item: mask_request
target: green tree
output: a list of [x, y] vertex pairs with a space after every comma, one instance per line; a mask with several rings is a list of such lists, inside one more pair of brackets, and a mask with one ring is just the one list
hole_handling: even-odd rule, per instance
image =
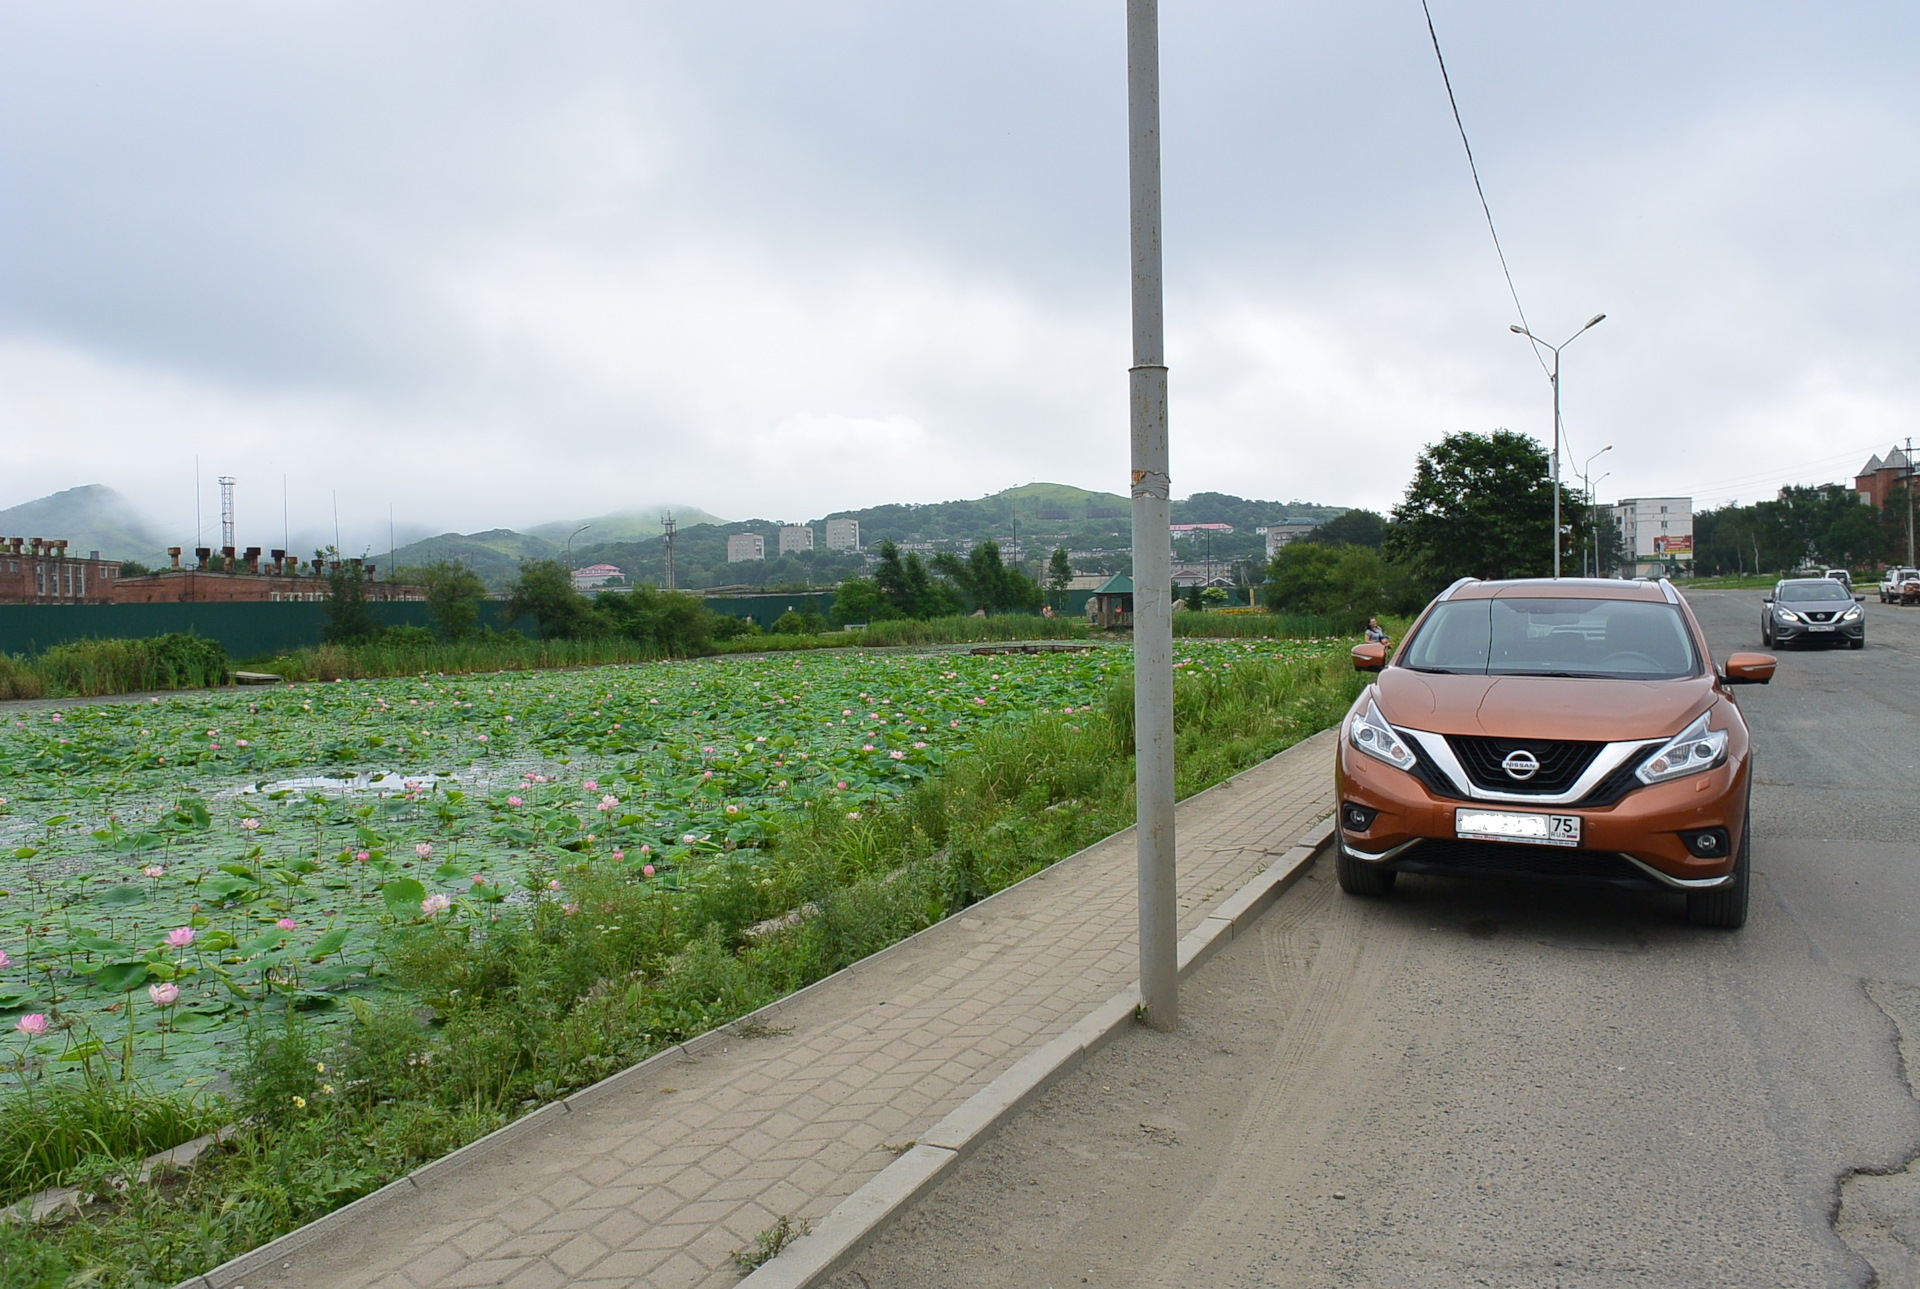
[[438, 560], [427, 565], [420, 576], [427, 595], [428, 613], [442, 639], [455, 640], [471, 637], [477, 630], [480, 603], [486, 595], [486, 585], [471, 568], [451, 560]]
[[542, 639], [581, 638], [599, 633], [592, 605], [575, 590], [570, 570], [560, 562], [552, 560], [523, 560], [508, 598], [506, 614], [509, 621], [532, 616]]
[[934, 567], [958, 592], [968, 607], [983, 609], [989, 613], [1038, 612], [1045, 600], [1040, 586], [1023, 570], [1008, 567], [1003, 563], [997, 542], [989, 540], [974, 547], [965, 560], [944, 551], [935, 557]]
[[892, 619], [904, 616], [893, 606], [874, 578], [854, 577], [843, 580], [837, 589], [832, 609], [832, 619], [840, 625], [863, 624]]
[[1350, 629], [1358, 629], [1371, 616], [1381, 613], [1399, 613], [1415, 611], [1423, 598], [1407, 570], [1386, 560], [1378, 550], [1354, 546], [1335, 546], [1314, 542], [1294, 542], [1278, 550], [1270, 565], [1264, 601], [1275, 612], [1309, 613], [1335, 619]]
[[1384, 550], [1434, 587], [1466, 576], [1495, 579], [1548, 575], [1552, 566], [1552, 491], [1547, 454], [1529, 437], [1502, 429], [1487, 435], [1466, 432], [1450, 435], [1422, 451], [1402, 502], [1396, 507]]
[[1388, 526], [1386, 518], [1378, 513], [1363, 509], [1350, 509], [1320, 525], [1309, 534], [1309, 540], [1330, 545], [1348, 545], [1372, 548], [1379, 548], [1387, 538]]
[[1063, 594], [1068, 588], [1074, 575], [1069, 552], [1063, 547], [1058, 547], [1053, 550], [1049, 563], [1047, 580], [1048, 588], [1056, 594]]
[[687, 593], [663, 591], [649, 584], [640, 584], [627, 591], [602, 591], [592, 600], [592, 614], [611, 628], [670, 657], [691, 657], [709, 652], [719, 623], [700, 597]]
[[328, 589], [323, 606], [325, 618], [322, 637], [328, 643], [349, 643], [369, 640], [378, 633], [379, 628], [366, 601], [365, 588], [368, 573], [361, 559], [341, 560], [333, 547], [315, 554], [326, 562]]

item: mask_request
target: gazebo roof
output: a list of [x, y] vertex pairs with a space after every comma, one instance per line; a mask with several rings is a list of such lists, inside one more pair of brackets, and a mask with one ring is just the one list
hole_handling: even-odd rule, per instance
[[1117, 573], [1096, 589], [1094, 595], [1130, 595], [1134, 593], [1133, 581], [1130, 575], [1123, 573]]

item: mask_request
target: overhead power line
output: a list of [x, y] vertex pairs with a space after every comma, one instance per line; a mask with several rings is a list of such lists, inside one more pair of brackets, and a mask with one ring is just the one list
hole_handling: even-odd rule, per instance
[[[1446, 66], [1428, 0], [1421, 0], [1430, 38], [1459, 135], [1493, 243], [1521, 325], [1531, 332], [1509, 265], [1504, 253], [1463, 121]], [[1536, 342], [1533, 350], [1544, 371], [1548, 370]]]

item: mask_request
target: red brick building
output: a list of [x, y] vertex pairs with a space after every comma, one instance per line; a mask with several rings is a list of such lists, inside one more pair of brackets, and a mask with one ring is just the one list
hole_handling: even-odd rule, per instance
[[114, 603], [120, 565], [118, 561], [102, 560], [96, 550], [83, 559], [69, 556], [67, 540], [13, 537], [0, 539], [0, 603]]
[[[247, 548], [243, 553], [230, 547], [219, 552], [222, 567], [217, 570], [209, 567], [215, 552], [208, 548], [197, 549], [198, 567], [181, 567], [181, 548], [168, 548], [173, 566], [150, 575], [117, 579], [112, 599], [119, 603], [292, 602], [325, 600], [329, 592], [328, 565], [317, 558], [306, 564], [278, 549], [269, 553], [270, 561], [263, 563], [261, 548]], [[425, 589], [416, 585], [371, 580], [377, 569], [366, 565], [365, 599], [373, 602], [425, 600]]]
[[1915, 472], [1906, 452], [1896, 444], [1884, 458], [1877, 456], [1872, 457], [1855, 478], [1855, 488], [1861, 498], [1877, 508], [1884, 508], [1890, 489], [1899, 484], [1906, 483]]

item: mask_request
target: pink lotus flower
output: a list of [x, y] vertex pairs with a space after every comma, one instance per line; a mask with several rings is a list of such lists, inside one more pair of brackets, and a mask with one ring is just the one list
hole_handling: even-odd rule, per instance
[[734, 804], [730, 804], [725, 807], [725, 813], [729, 815], [737, 815], [739, 812], [739, 807]]
[[643, 875], [647, 877], [651, 877], [655, 875], [655, 869], [653, 865], [649, 864], [643, 864], [642, 869]]
[[524, 804], [523, 799], [516, 795], [508, 797], [508, 805], [515, 808], [520, 807]]
[[291, 918], [284, 917], [277, 920], [276, 925], [279, 929], [286, 931], [291, 931], [297, 928], [297, 922]]
[[778, 787], [782, 790], [786, 790], [789, 786], [789, 782], [783, 779], [779, 783]]
[[561, 883], [556, 879], [551, 879], [547, 884], [547, 890], [558, 892], [561, 888]]
[[836, 784], [836, 790], [845, 791], [848, 787], [847, 781], [838, 781]]
[[182, 926], [169, 931], [166, 937], [166, 945], [175, 948], [184, 948], [190, 945], [196, 937], [196, 930], [190, 926]]
[[596, 780], [588, 779], [582, 784], [583, 790], [590, 792], [597, 791], [599, 786]]
[[638, 851], [642, 856], [651, 855], [651, 849], [650, 844], [643, 843]]
[[478, 734], [478, 741], [482, 743], [488, 743], [490, 740], [490, 736], [485, 733]]
[[416, 856], [423, 859], [430, 857], [432, 853], [432, 844], [427, 842], [417, 843], [414, 849]]
[[610, 811], [619, 805], [619, 801], [617, 797], [609, 794], [602, 797], [596, 808], [602, 812], [606, 812]]
[[0, 950], [0, 969], [5, 969], [11, 966], [11, 960], [4, 950]]
[[950, 721], [950, 728], [959, 728], [960, 724], [959, 720], [955, 719]]
[[422, 914], [430, 919], [446, 911], [451, 907], [451, 900], [446, 894], [436, 893], [426, 897], [421, 903]]
[[240, 826], [244, 829], [250, 831], [257, 831], [261, 825], [259, 819], [250, 817], [241, 820]]
[[178, 1001], [180, 992], [177, 986], [169, 981], [150, 986], [148, 991], [154, 1004], [164, 1007], [173, 1005]]
[[623, 849], [617, 848], [612, 852], [612, 856], [615, 861], [622, 861], [625, 857], [625, 853]]
[[711, 780], [714, 776], [713, 771], [708, 770], [703, 773], [703, 780]]
[[889, 753], [890, 758], [897, 761], [904, 759], [905, 753], [900, 750], [894, 750]]
[[369, 862], [370, 858], [370, 851], [363, 849], [356, 852], [355, 857], [356, 862], [363, 863]]
[[578, 914], [580, 910], [578, 903], [567, 903], [562, 905], [562, 911], [565, 916], [573, 916]]
[[49, 1024], [47, 1016], [40, 1013], [30, 1013], [20, 1017], [16, 1022], [15, 1029], [28, 1038], [38, 1037], [46, 1033]]
[[868, 752], [875, 750], [873, 744], [869, 743], [863, 746], [862, 750]]
[[856, 810], [848, 811], [847, 818], [851, 820], [858, 820], [861, 816], [860, 811]]
[[486, 880], [484, 876], [479, 874], [471, 874], [470, 879], [471, 883], [476, 886], [481, 886], [485, 884]]
[[250, 745], [248, 740], [244, 739], [238, 739], [236, 742], [236, 746], [242, 748], [248, 747]]
[[149, 878], [156, 879], [163, 877], [165, 873], [165, 866], [157, 865], [149, 865], [142, 869], [143, 875]]

